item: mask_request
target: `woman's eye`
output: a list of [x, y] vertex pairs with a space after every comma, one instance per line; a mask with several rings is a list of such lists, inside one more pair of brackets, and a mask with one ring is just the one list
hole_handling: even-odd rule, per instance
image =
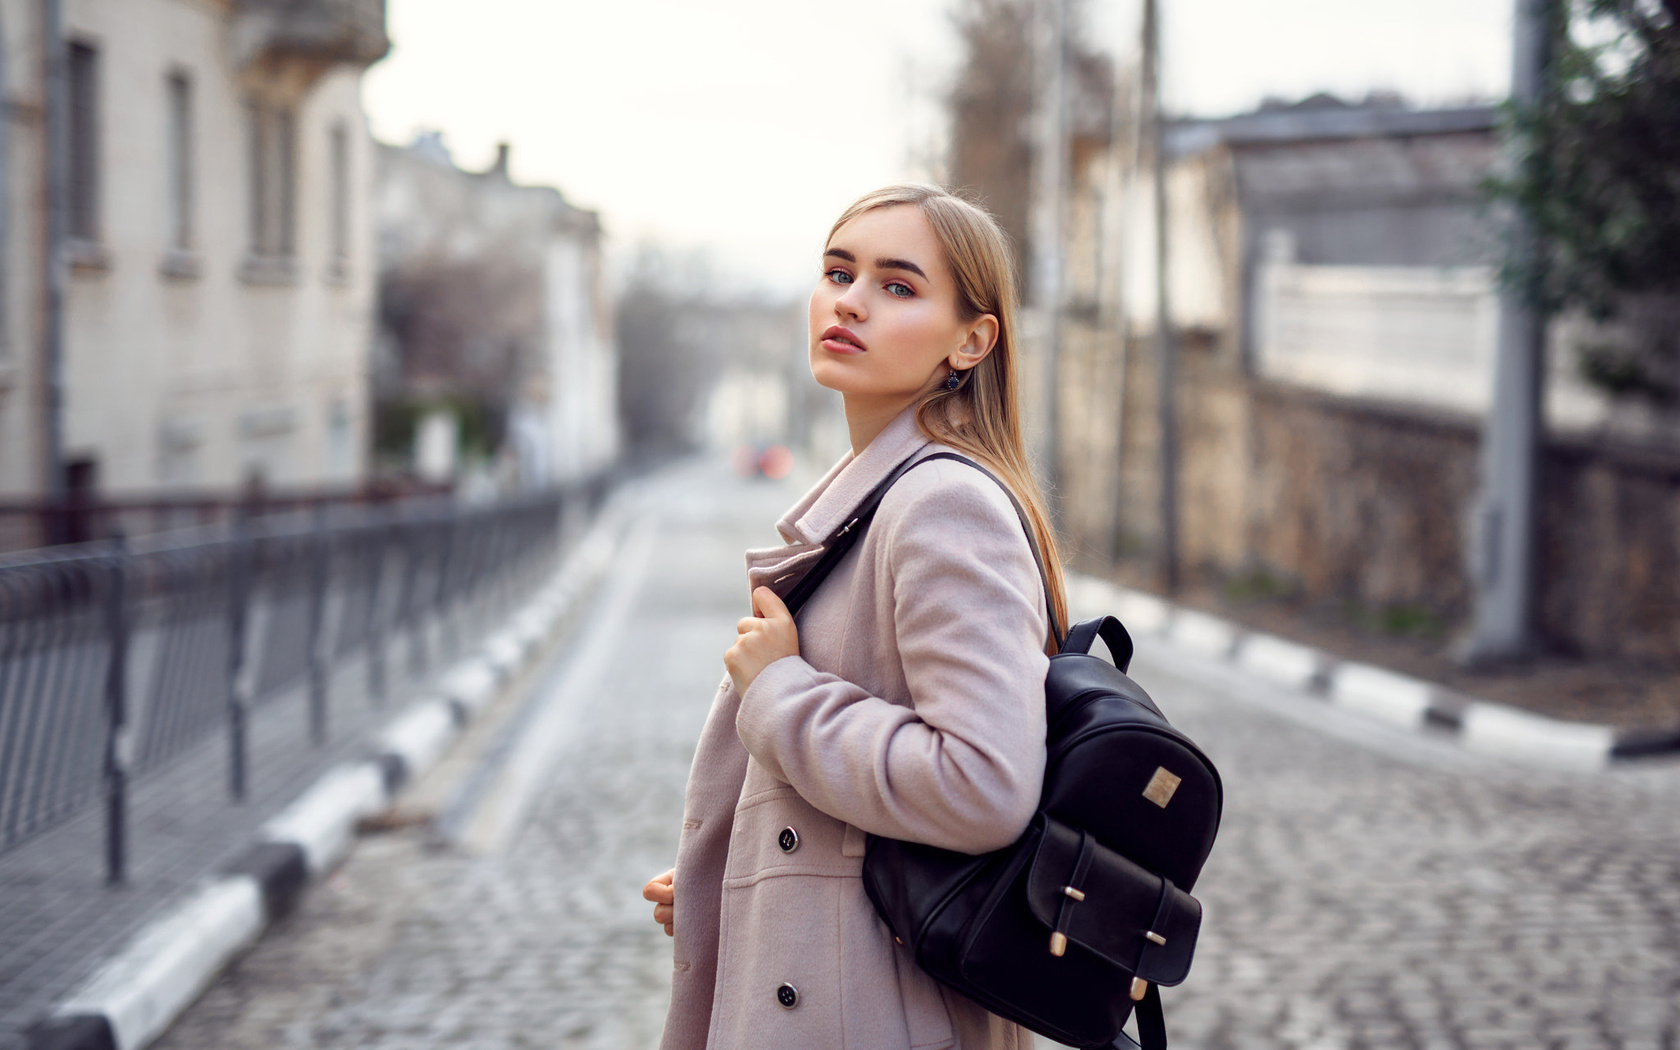
[[838, 284], [847, 284], [851, 283], [852, 279], [851, 275], [842, 269], [832, 269], [825, 272], [825, 277], [831, 281]]
[[914, 294], [913, 288], [904, 283], [895, 281], [886, 285], [886, 289], [893, 295], [903, 298], [908, 298]]

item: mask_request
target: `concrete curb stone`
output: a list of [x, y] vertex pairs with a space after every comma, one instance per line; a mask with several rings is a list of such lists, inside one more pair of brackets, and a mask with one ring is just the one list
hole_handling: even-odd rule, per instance
[[1349, 661], [1332, 667], [1328, 676], [1330, 701], [1337, 706], [1402, 726], [1421, 727], [1432, 702], [1434, 688], [1427, 682], [1374, 666]]
[[353, 844], [359, 822], [391, 805], [401, 787], [433, 767], [470, 720], [544, 652], [542, 643], [557, 629], [568, 606], [583, 590], [582, 581], [604, 568], [616, 544], [619, 523], [613, 513], [603, 512], [591, 532], [567, 558], [561, 570], [471, 653], [440, 674], [431, 692], [408, 707], [373, 739], [368, 759], [332, 768], [283, 811], [260, 828], [253, 842], [229, 864], [147, 925], [25, 1034], [27, 1050], [139, 1050], [155, 1040], [229, 963], [253, 944], [270, 924], [289, 912], [309, 884], [331, 871]]
[[1577, 770], [1600, 770], [1613, 762], [1680, 753], [1680, 728], [1664, 731], [1624, 731], [1608, 725], [1561, 721], [1459, 693], [1444, 686], [1366, 664], [1340, 660], [1326, 652], [1239, 626], [1200, 611], [1177, 607], [1149, 593], [1121, 587], [1091, 576], [1074, 573], [1069, 580], [1070, 602], [1088, 616], [1109, 612], [1121, 619], [1133, 637], [1158, 636], [1193, 652], [1227, 661], [1265, 680], [1306, 690], [1343, 709], [1420, 731], [1427, 729], [1449, 733], [1467, 750], [1530, 765]]
[[1198, 653], [1219, 659], [1229, 659], [1235, 648], [1238, 633], [1232, 625], [1221, 619], [1193, 610], [1177, 610], [1168, 621], [1168, 636], [1174, 643]]
[[1235, 662], [1249, 672], [1279, 684], [1306, 689], [1322, 688], [1325, 683], [1326, 666], [1323, 654], [1309, 647], [1270, 635], [1256, 632], [1243, 636], [1236, 647]]

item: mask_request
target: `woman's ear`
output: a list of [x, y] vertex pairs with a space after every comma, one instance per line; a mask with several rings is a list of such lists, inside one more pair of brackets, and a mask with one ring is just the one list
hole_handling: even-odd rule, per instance
[[948, 365], [959, 372], [965, 372], [976, 366], [991, 352], [998, 338], [999, 326], [996, 317], [991, 314], [983, 314], [969, 325], [967, 335], [961, 347], [948, 356]]

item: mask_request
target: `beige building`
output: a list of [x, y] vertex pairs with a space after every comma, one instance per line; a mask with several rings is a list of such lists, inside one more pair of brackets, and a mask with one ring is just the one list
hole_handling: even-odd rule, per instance
[[373, 159], [359, 94], [362, 71], [387, 51], [383, 0], [0, 0], [5, 89], [3, 315], [0, 319], [0, 494], [25, 494], [48, 489], [48, 374], [52, 351], [49, 298], [44, 17], [60, 6], [66, 58], [64, 138], [67, 158], [59, 436], [69, 487], [119, 494], [161, 489], [232, 488], [255, 481], [273, 487], [349, 484], [364, 475], [375, 271], [369, 206]]
[[487, 419], [480, 442], [499, 445], [510, 483], [525, 489], [585, 477], [608, 467], [619, 455], [618, 359], [603, 271], [601, 226], [597, 213], [572, 205], [554, 187], [518, 185], [509, 178], [507, 145], [492, 168], [477, 173], [458, 168], [437, 132], [424, 132], [407, 147], [377, 146], [375, 206], [383, 305], [375, 399], [390, 412], [474, 412]]

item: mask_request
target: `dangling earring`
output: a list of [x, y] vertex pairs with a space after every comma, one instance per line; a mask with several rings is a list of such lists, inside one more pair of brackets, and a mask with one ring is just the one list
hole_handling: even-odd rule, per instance
[[949, 391], [953, 391], [957, 389], [961, 381], [959, 374], [955, 369], [951, 369], [945, 384], [945, 388]]

